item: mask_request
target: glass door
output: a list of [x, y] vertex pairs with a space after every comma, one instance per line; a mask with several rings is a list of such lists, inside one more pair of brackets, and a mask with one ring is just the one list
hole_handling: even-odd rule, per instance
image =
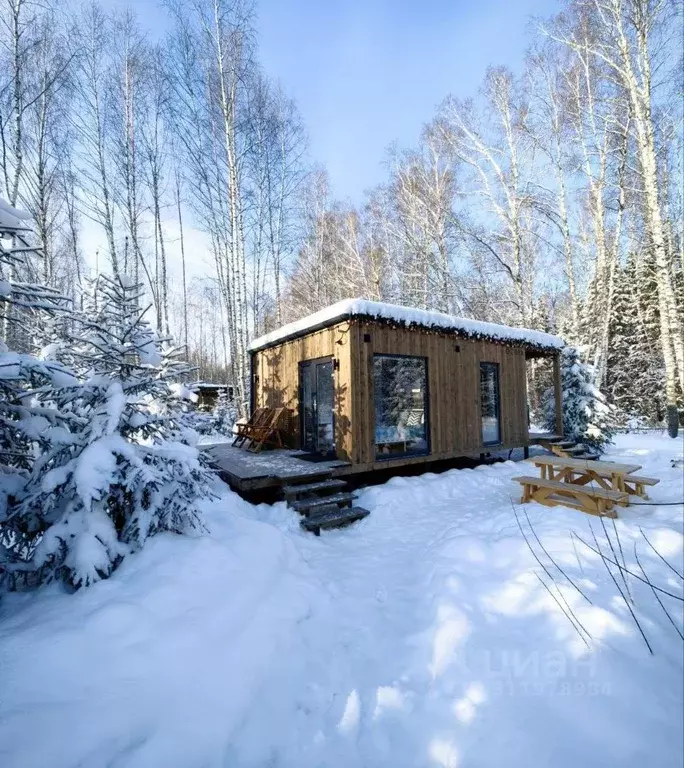
[[334, 400], [333, 363], [331, 358], [300, 363], [300, 408], [302, 449], [326, 455], [334, 453]]
[[481, 362], [480, 367], [480, 386], [482, 433], [482, 440], [483, 446], [501, 444], [500, 418], [499, 368], [498, 363]]

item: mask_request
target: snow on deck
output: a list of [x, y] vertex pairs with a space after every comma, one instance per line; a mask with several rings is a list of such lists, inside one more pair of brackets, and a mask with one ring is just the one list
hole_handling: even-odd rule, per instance
[[318, 312], [275, 330], [254, 340], [248, 347], [251, 352], [282, 341], [288, 338], [326, 326], [350, 317], [367, 317], [395, 322], [412, 328], [412, 326], [456, 332], [466, 337], [491, 339], [497, 341], [521, 343], [538, 348], [552, 350], [563, 348], [564, 342], [560, 337], [539, 331], [468, 319], [437, 312], [417, 309], [403, 306], [358, 299], [348, 299], [336, 303]]
[[[588, 637], [588, 648], [537, 577], [547, 578], [522, 539], [513, 511], [521, 490], [511, 479], [523, 468], [509, 463], [394, 480], [364, 490], [358, 502], [372, 514], [355, 526], [314, 537], [301, 531], [298, 518], [282, 504], [253, 506], [227, 491], [205, 509], [211, 533], [194, 539], [166, 534], [154, 537], [140, 554], [128, 558], [110, 579], [70, 596], [50, 587], [37, 595], [11, 595], [0, 604], [0, 765], [27, 768], [151, 768], [361, 768], [529, 768], [682, 767], [682, 641], [646, 585], [627, 575], [634, 609], [655, 652], [651, 656], [601, 559], [569, 536], [571, 530], [593, 545], [592, 528], [607, 552], [601, 521], [577, 511], [532, 503], [516, 509], [527, 527], [525, 511], [547, 551], [592, 601], [585, 602], [536, 547]], [[682, 571], [682, 507], [683, 485], [681, 468], [672, 468], [671, 459], [682, 456], [682, 441], [648, 435], [621, 435], [607, 458], [643, 464], [643, 474], [662, 480], [649, 491], [654, 505], [622, 508], [616, 524], [628, 569], [640, 574], [633, 550], [655, 584], [680, 595], [683, 583], [647, 545], [640, 530], [676, 570]], [[681, 602], [660, 594], [674, 621], [681, 625]]]
[[348, 462], [336, 459], [328, 461], [309, 461], [299, 458], [303, 451], [288, 449], [272, 449], [257, 453], [253, 453], [241, 448], [234, 447], [228, 442], [212, 444], [203, 444], [199, 446], [210, 458], [217, 467], [230, 475], [235, 482], [256, 481], [271, 478], [275, 480], [320, 475], [331, 469], [348, 466]]

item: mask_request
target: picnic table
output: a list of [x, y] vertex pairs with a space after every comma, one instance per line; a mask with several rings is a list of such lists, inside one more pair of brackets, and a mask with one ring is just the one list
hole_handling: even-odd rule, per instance
[[554, 455], [533, 457], [526, 460], [541, 469], [541, 478], [563, 482], [570, 482], [577, 485], [587, 485], [594, 482], [603, 489], [623, 492], [627, 490], [628, 477], [641, 469], [641, 465], [597, 461], [559, 457]]
[[658, 484], [658, 479], [637, 476], [633, 474], [641, 469], [641, 465], [567, 458], [555, 456], [534, 456], [526, 460], [540, 469], [540, 477], [527, 476], [512, 478], [523, 485], [522, 503], [533, 500], [548, 506], [561, 505], [574, 507], [590, 514], [616, 517], [614, 505], [628, 506], [630, 494], [648, 498], [645, 492], [645, 486]]

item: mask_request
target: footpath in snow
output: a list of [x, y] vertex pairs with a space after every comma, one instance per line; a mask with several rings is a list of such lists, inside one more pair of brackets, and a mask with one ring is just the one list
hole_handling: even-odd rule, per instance
[[[600, 558], [570, 537], [570, 530], [593, 545], [592, 530], [611, 557], [601, 521], [570, 509], [518, 504], [520, 489], [510, 478], [521, 471], [514, 463], [398, 479], [363, 491], [358, 502], [373, 513], [356, 526], [314, 537], [300, 531], [297, 517], [282, 504], [254, 507], [227, 491], [206, 509], [210, 533], [194, 539], [162, 535], [125, 563], [112, 578], [71, 596], [47, 589], [38, 595], [13, 597], [0, 606], [0, 765], [12, 768], [244, 768], [462, 767], [604, 766], [682, 768], [682, 600], [683, 547], [682, 472], [670, 460], [682, 456], [682, 441], [660, 436], [621, 435], [607, 457], [643, 464], [642, 473], [662, 480], [650, 493], [662, 505], [630, 506], [605, 527], [632, 572], [641, 574], [633, 548], [652, 582], [671, 594], [659, 593], [671, 622], [646, 584], [611, 570], [631, 599], [626, 604]], [[517, 526], [515, 508], [540, 558], [560, 585], [560, 595], [531, 553]], [[546, 550], [587, 598], [569, 584], [536, 544], [524, 512]], [[654, 654], [649, 652], [628, 608], [634, 611]], [[570, 611], [579, 631], [562, 612], [556, 599]], [[670, 566], [650, 548], [641, 530]]]

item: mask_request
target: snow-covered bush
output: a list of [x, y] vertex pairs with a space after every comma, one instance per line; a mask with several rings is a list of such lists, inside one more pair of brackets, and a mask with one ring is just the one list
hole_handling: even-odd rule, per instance
[[237, 416], [237, 411], [234, 404], [230, 398], [227, 387], [219, 389], [217, 401], [212, 413], [212, 420], [213, 432], [224, 435], [231, 435]]
[[[563, 426], [563, 435], [601, 453], [610, 442], [614, 433], [613, 408], [594, 384], [593, 367], [582, 362], [577, 348], [568, 346], [561, 351], [561, 375]], [[554, 390], [550, 389], [544, 393], [543, 404], [544, 427], [551, 432], [556, 431]]]
[[171, 351], [165, 350], [143, 318], [140, 307], [141, 289], [125, 280], [101, 277], [96, 285], [98, 312], [82, 319], [72, 341], [72, 351], [79, 368], [80, 385], [47, 389], [36, 394], [43, 408], [61, 414], [64, 425], [61, 434], [52, 437], [35, 462], [28, 482], [8, 514], [15, 528], [19, 523], [31, 536], [24, 544], [22, 572], [31, 574], [37, 583], [56, 578], [75, 586], [88, 585], [110, 574], [125, 555], [140, 548], [148, 537], [161, 531], [184, 532], [201, 526], [196, 502], [208, 495], [210, 477], [188, 439], [171, 382], [179, 380], [180, 367]]

